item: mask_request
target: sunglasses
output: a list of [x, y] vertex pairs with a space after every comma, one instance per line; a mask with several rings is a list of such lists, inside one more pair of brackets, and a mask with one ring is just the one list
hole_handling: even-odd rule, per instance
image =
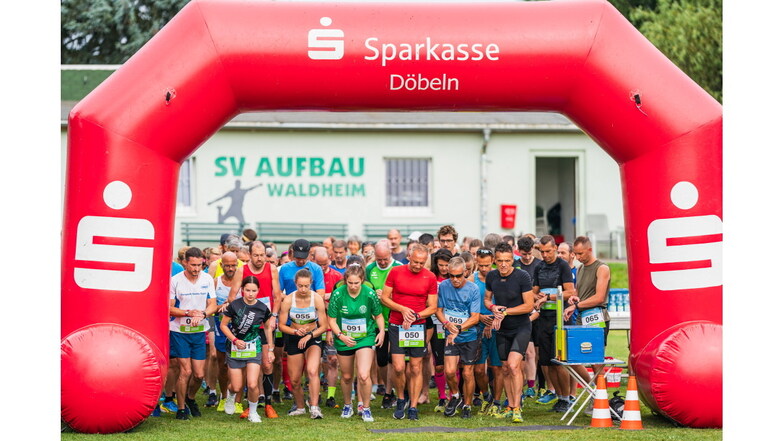
[[450, 278], [462, 278], [466, 276], [462, 273], [458, 274], [453, 274], [449, 273], [448, 276]]

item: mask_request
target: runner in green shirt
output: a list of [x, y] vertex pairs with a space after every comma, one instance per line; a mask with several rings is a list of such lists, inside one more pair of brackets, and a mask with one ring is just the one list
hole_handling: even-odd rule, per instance
[[373, 346], [380, 346], [384, 339], [383, 319], [380, 302], [373, 291], [363, 284], [365, 273], [361, 265], [349, 265], [344, 274], [345, 284], [333, 291], [327, 312], [329, 324], [335, 338], [334, 343], [338, 356], [342, 378], [341, 387], [344, 399], [344, 405], [341, 417], [350, 418], [353, 414], [351, 394], [354, 377], [354, 365], [356, 360], [358, 379], [358, 399], [365, 405], [357, 410], [364, 422], [372, 422], [373, 418], [370, 409], [372, 383], [370, 375], [374, 355]]
[[[368, 265], [366, 269], [366, 273], [367, 283], [371, 284], [376, 294], [379, 299], [388, 275], [391, 269], [396, 266], [403, 264], [393, 258], [391, 248], [388, 240], [384, 239], [375, 244], [375, 249], [376, 261]], [[391, 379], [389, 378], [390, 344], [388, 338], [388, 334], [385, 334], [385, 339], [382, 345], [376, 349], [376, 354], [377, 376], [376, 381], [378, 385], [376, 393], [383, 395], [381, 408], [391, 408], [395, 401], [395, 397], [392, 393], [393, 391]], [[382, 313], [384, 317], [384, 329], [387, 330], [389, 321], [390, 309], [382, 304]]]

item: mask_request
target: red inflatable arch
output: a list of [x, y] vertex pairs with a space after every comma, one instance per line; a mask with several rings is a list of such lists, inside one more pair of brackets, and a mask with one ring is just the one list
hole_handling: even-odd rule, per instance
[[265, 109], [356, 110], [403, 110], [554, 111], [567, 115], [615, 159], [621, 170], [632, 298], [631, 359], [643, 398], [652, 408], [682, 424], [697, 427], [722, 426], [721, 304], [722, 208], [722, 107], [669, 61], [606, 1], [430, 4], [314, 3], [225, 0], [195, 0], [188, 4], [166, 27], [116, 72], [74, 108], [69, 117], [67, 175], [62, 255], [62, 418], [78, 432], [116, 432], [135, 427], [151, 413], [162, 388], [168, 356], [168, 290], [178, 170], [180, 163], [237, 113]]

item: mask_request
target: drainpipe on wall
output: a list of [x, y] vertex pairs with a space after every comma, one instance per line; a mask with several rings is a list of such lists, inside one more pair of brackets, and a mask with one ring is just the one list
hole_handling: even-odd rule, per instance
[[479, 239], [483, 240], [486, 234], [488, 234], [487, 217], [487, 205], [488, 201], [487, 180], [487, 166], [488, 162], [487, 155], [487, 149], [489, 142], [491, 131], [488, 127], [483, 130], [483, 139], [480, 158], [480, 208], [479, 212], [480, 218], [480, 235]]

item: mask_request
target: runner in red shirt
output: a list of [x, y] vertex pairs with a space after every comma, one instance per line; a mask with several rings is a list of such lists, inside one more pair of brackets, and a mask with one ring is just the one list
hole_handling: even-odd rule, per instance
[[[394, 267], [390, 271], [381, 294], [381, 303], [390, 309], [389, 326], [390, 351], [394, 373], [393, 380], [398, 399], [393, 417], [397, 419], [403, 419], [405, 415], [404, 389], [407, 376], [409, 395], [412, 399], [408, 411], [408, 419], [418, 420], [417, 399], [422, 386], [422, 358], [427, 352], [425, 338], [425, 319], [437, 310], [437, 285], [435, 275], [424, 267], [429, 254], [424, 246], [417, 244], [412, 247], [408, 265]], [[407, 370], [406, 368], [406, 355], [411, 359]]]

